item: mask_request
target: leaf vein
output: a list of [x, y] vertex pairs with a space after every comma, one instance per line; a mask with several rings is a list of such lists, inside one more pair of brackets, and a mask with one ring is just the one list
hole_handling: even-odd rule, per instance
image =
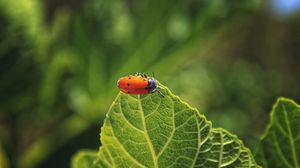
[[114, 130], [113, 128], [112, 130], [112, 136], [113, 134], [112, 138], [116, 140], [117, 144], [118, 144], [125, 155], [127, 156], [134, 162], [138, 165], [142, 167], [146, 167], [145, 168], [147, 167], [145, 166], [133, 157], [125, 148], [122, 144], [122, 142], [121, 144], [115, 135]]
[[140, 95], [138, 95], [138, 100], [139, 106], [141, 113], [142, 122], [144, 129], [144, 134], [149, 148], [152, 156], [154, 167], [156, 168], [158, 167], [157, 160], [153, 146], [152, 142], [151, 141], [146, 127], [146, 123], [144, 113], [141, 102]]
[[221, 139], [220, 147], [220, 151], [219, 158], [218, 167], [220, 168], [222, 164], [223, 156], [223, 143], [224, 145], [223, 138], [223, 134], [224, 133], [220, 132], [220, 141]]
[[279, 155], [279, 156], [285, 164], [286, 166], [292, 168], [293, 167], [286, 159], [283, 153], [282, 152], [282, 151], [277, 141], [275, 140], [277, 139], [275, 134], [273, 131], [272, 133], [274, 140], [275, 147]]
[[197, 161], [199, 153], [200, 153], [201, 143], [202, 140], [201, 139], [200, 132], [201, 134], [201, 129], [199, 128], [201, 123], [199, 122], [197, 117], [196, 116], [197, 128], [198, 132], [197, 130], [198, 144], [198, 146], [196, 154], [193, 160], [192, 168], [193, 166], [194, 168]]
[[142, 133], [143, 133], [143, 130], [140, 129], [135, 126], [130, 122], [129, 121], [124, 114], [122, 108], [121, 107], [121, 103], [119, 103], [119, 107], [121, 112], [121, 114], [124, 118], [126, 123], [129, 123], [127, 124], [136, 130]]
[[[150, 113], [145, 116], [147, 118], [148, 117], [156, 111], [158, 110], [159, 106], [160, 106], [162, 101], [160, 99], [160, 101], [158, 105], [155, 109], [156, 110], [154, 110]], [[151, 99], [152, 101], [152, 98]]]
[[166, 148], [167, 148], [170, 142], [171, 142], [176, 130], [175, 127], [175, 116], [174, 118], [175, 114], [174, 103], [172, 100], [172, 112], [173, 116], [172, 119], [173, 117], [172, 123], [173, 125], [171, 134], [167, 141], [163, 147], [160, 151], [157, 156], [157, 158], [159, 158], [165, 149]]
[[295, 146], [293, 137], [292, 132], [290, 127], [290, 123], [288, 117], [286, 109], [283, 103], [282, 102], [282, 106], [284, 113], [284, 115], [287, 126], [289, 137], [291, 147], [293, 160], [294, 164], [295, 167], [298, 168], [299, 168], [298, 162], [297, 153], [295, 150]]

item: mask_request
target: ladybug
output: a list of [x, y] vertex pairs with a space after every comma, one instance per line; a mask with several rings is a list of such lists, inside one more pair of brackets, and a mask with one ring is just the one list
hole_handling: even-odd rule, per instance
[[130, 75], [125, 77], [121, 77], [118, 81], [118, 87], [121, 92], [128, 94], [147, 94], [157, 92], [162, 96], [164, 96], [159, 89], [156, 79], [152, 77], [147, 77], [147, 75], [146, 74], [136, 73], [134, 75]]

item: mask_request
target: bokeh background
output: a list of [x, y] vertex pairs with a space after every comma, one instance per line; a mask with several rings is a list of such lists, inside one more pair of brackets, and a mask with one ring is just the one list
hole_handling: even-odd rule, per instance
[[117, 78], [136, 72], [155, 73], [155, 77], [162, 83], [170, 88], [172, 92], [205, 114], [215, 127], [223, 127], [236, 134], [253, 150], [266, 125], [271, 107], [277, 97], [284, 96], [300, 102], [300, 56], [300, 0], [192, 0], [183, 1], [163, 0], [112, 0], [108, 1], [90, 0], [0, 0], [0, 168], [38, 168], [69, 167], [71, 157], [78, 149], [85, 148], [97, 150], [100, 145], [99, 131], [109, 107], [118, 91], [116, 84]]

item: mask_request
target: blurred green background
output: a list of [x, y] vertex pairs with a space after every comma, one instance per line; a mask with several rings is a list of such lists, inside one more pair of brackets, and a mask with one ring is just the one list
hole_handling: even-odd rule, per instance
[[71, 157], [79, 148], [99, 149], [99, 131], [107, 111], [118, 91], [116, 84], [117, 78], [136, 72], [155, 73], [156, 78], [184, 100], [204, 113], [213, 123], [215, 127], [224, 127], [241, 138], [251, 149], [255, 150], [255, 145], [266, 124], [271, 106], [280, 95], [300, 101], [300, 72], [299, 68], [300, 58], [300, 15], [298, 11], [300, 4], [299, 0], [246, 0], [189, 0], [185, 1], [157, 0], [112, 0], [108, 1], [94, 0], [20, 0], [16, 1], [0, 0], [0, 168], [69, 167]]

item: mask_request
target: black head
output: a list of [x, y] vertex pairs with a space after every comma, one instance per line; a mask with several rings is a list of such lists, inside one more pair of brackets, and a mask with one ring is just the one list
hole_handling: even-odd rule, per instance
[[150, 77], [148, 79], [148, 87], [147, 88], [149, 92], [150, 93], [154, 92], [157, 88], [157, 83], [155, 79]]

